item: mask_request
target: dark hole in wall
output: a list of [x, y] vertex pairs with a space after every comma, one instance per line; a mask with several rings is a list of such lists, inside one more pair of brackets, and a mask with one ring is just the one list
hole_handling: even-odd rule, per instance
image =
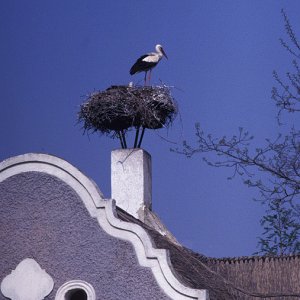
[[75, 289], [68, 291], [65, 296], [65, 300], [87, 300], [87, 295], [85, 291], [81, 289]]

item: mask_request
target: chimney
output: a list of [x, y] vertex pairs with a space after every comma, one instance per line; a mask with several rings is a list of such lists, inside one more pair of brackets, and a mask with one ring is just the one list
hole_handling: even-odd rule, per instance
[[116, 205], [121, 208], [134, 217], [144, 222], [145, 220], [145, 211], [147, 214], [147, 210], [151, 210], [152, 204], [152, 176], [151, 157], [149, 153], [142, 149], [138, 148], [132, 149], [120, 149], [112, 151], [111, 156], [111, 184], [112, 198], [116, 200]]

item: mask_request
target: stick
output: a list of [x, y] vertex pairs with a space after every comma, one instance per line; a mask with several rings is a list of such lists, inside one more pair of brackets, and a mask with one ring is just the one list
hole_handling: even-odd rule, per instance
[[124, 148], [127, 149], [127, 145], [125, 135], [123, 130], [121, 131], [124, 145]]
[[143, 138], [145, 130], [145, 127], [143, 127], [139, 142], [138, 147], [139, 149], [141, 146], [141, 145]]
[[139, 134], [140, 127], [137, 127], [136, 130], [136, 132], [134, 144], [134, 148], [138, 147], [137, 146]]
[[124, 146], [123, 141], [121, 136], [120, 131], [117, 131], [117, 134], [121, 144], [122, 149], [124, 149]]

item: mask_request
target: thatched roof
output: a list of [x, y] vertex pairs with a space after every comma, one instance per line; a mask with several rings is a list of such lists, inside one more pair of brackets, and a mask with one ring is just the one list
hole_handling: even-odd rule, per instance
[[[300, 255], [288, 255], [284, 256], [255, 256], [234, 258], [210, 259], [206, 262], [210, 269], [219, 274], [234, 286], [237, 287], [242, 287], [242, 290], [250, 293], [250, 295], [246, 295], [239, 299], [256, 299], [260, 298], [267, 299], [276, 299], [281, 300], [300, 299]], [[269, 295], [269, 297], [255, 297], [255, 294]]]
[[138, 224], [144, 228], [149, 234], [157, 248], [161, 248], [169, 250], [172, 265], [175, 272], [175, 276], [184, 284], [192, 288], [199, 289], [208, 289], [211, 300], [232, 300], [236, 299], [240, 300], [261, 299], [283, 300], [300, 299], [300, 255], [265, 257], [267, 256], [256, 256], [236, 258], [225, 258], [221, 259], [211, 258], [196, 253], [186, 248], [175, 243], [167, 237], [163, 236], [154, 229], [129, 215], [121, 209], [117, 208], [119, 218], [125, 221]]

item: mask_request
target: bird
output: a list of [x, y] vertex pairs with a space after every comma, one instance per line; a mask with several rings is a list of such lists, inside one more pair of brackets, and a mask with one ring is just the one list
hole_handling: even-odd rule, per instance
[[144, 83], [146, 86], [147, 73], [149, 70], [149, 75], [148, 80], [150, 84], [151, 72], [152, 70], [164, 56], [168, 59], [168, 58], [163, 48], [160, 44], [157, 44], [155, 48], [156, 52], [146, 53], [148, 54], [143, 55], [139, 58], [137, 60], [131, 68], [130, 71], [130, 75], [133, 75], [140, 72], [145, 72]]

